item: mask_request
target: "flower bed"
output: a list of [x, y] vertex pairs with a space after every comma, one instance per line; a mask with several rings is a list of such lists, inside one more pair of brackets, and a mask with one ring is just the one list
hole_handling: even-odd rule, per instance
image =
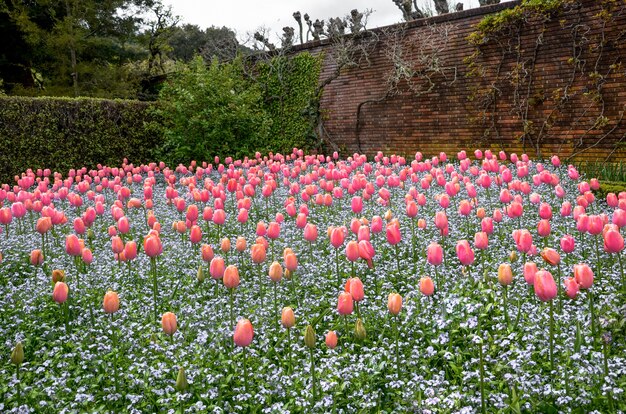
[[174, 171], [163, 164], [73, 171], [66, 177], [46, 171], [27, 172], [16, 185], [0, 189], [0, 294], [1, 323], [0, 411], [68, 412], [72, 411], [301, 412], [561, 412], [606, 412], [626, 409], [625, 285], [622, 267], [622, 229], [626, 224], [626, 194], [609, 193], [604, 200], [594, 200], [596, 181], [579, 179], [576, 168], [561, 166], [557, 156], [545, 164], [520, 156], [477, 151], [471, 160], [461, 151], [453, 161], [444, 154], [428, 159], [378, 155], [372, 159], [356, 154], [349, 158], [306, 156], [296, 149], [292, 154], [178, 167]]

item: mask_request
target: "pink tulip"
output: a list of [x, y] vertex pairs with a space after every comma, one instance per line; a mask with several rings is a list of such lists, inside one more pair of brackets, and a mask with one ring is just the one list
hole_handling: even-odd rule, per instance
[[352, 314], [353, 310], [353, 298], [350, 292], [343, 292], [339, 294], [338, 301], [337, 309], [339, 314], [344, 316]]
[[488, 248], [488, 237], [487, 233], [483, 232], [476, 232], [475, 235], [474, 240], [474, 244], [475, 248], [483, 250]]
[[458, 258], [462, 265], [468, 266], [473, 263], [475, 258], [474, 253], [469, 244], [468, 240], [459, 240], [456, 245], [456, 253]]
[[523, 271], [523, 275], [525, 280], [527, 284], [532, 285], [534, 285], [535, 278], [536, 274], [538, 271], [537, 265], [533, 262], [526, 262], [524, 265]]
[[604, 233], [603, 237], [604, 241], [604, 248], [606, 252], [611, 253], [620, 253], [624, 248], [624, 240], [619, 231], [617, 230], [611, 229]]
[[557, 287], [552, 275], [549, 271], [541, 270], [535, 274], [534, 289], [535, 293], [540, 300], [545, 302], [549, 301], [553, 299], [557, 296]]
[[578, 264], [574, 266], [574, 277], [576, 281], [582, 289], [588, 289], [592, 287], [594, 279], [594, 274], [590, 267], [586, 264]]
[[567, 296], [571, 299], [575, 299], [579, 291], [579, 286], [575, 279], [576, 278], [571, 277], [564, 279], [565, 292]]
[[251, 323], [248, 319], [240, 319], [237, 323], [233, 336], [233, 339], [236, 346], [242, 347], [246, 347], [250, 345], [253, 339], [254, 335], [254, 331], [253, 327]]
[[315, 242], [317, 239], [318, 235], [318, 231], [316, 226], [310, 223], [307, 223], [304, 229], [304, 239], [309, 242]]
[[566, 234], [561, 238], [560, 242], [561, 250], [565, 253], [570, 253], [574, 251], [575, 247], [575, 240], [572, 235]]
[[69, 287], [63, 282], [56, 282], [54, 286], [52, 297], [55, 302], [60, 304], [64, 303], [67, 299], [69, 294]]
[[434, 266], [438, 266], [442, 264], [443, 260], [443, 249], [438, 243], [432, 242], [427, 246], [427, 260], [430, 264]]
[[392, 222], [386, 226], [386, 234], [388, 243], [391, 245], [396, 245], [401, 242], [401, 235], [399, 226], [396, 222]]
[[375, 250], [369, 240], [362, 240], [358, 242], [359, 254], [360, 258], [367, 262], [369, 268], [373, 268], [373, 262], [372, 260], [375, 254]]

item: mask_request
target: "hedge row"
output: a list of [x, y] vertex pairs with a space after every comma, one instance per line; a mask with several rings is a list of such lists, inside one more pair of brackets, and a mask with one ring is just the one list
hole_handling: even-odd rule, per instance
[[162, 137], [161, 122], [150, 108], [151, 104], [137, 101], [107, 100], [88, 98], [52, 98], [0, 97], [0, 182], [12, 184], [14, 176], [29, 169], [46, 168], [64, 173], [70, 169], [84, 166], [95, 167], [98, 163], [118, 166], [125, 157], [135, 163], [154, 161], [156, 148], [161, 145]]

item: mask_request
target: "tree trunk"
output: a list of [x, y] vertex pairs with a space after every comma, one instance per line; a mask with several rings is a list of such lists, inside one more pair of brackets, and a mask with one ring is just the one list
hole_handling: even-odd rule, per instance
[[[74, 31], [73, 24], [72, 29], [70, 35], [71, 40], [69, 45], [71, 62], [71, 74], [73, 83], [74, 97], [78, 97], [79, 93], [78, 88], [78, 80], [77, 63], [75, 46]], [[68, 0], [66, 0], [65, 3], [66, 8], [67, 18], [72, 19], [73, 17], [71, 8]]]

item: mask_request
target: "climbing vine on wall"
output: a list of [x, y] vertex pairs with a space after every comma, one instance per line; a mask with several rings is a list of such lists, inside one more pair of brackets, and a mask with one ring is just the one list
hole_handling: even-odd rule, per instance
[[[615, 30], [616, 20], [626, 12], [626, 1], [602, 0], [598, 2], [600, 10], [589, 19], [582, 1], [572, 0], [523, 0], [518, 6], [485, 16], [467, 38], [474, 51], [466, 60], [468, 77], [474, 78], [468, 98], [474, 102], [477, 110], [470, 120], [485, 127], [482, 141], [502, 142], [497, 114], [505, 107], [518, 121], [516, 138], [524, 151], [531, 150], [541, 157], [543, 145], [549, 136], [551, 142], [559, 141], [560, 150], [566, 148], [574, 157], [599, 145], [606, 146], [605, 140], [621, 126], [625, 107], [621, 109], [616, 119], [610, 119], [606, 114], [606, 101], [603, 89], [612, 76], [624, 76], [620, 53], [605, 53], [609, 49], [615, 52], [618, 42], [625, 40], [624, 30]], [[545, 59], [553, 45], [554, 37], [546, 35], [547, 27], [557, 21], [560, 30], [569, 32], [571, 55], [563, 67], [564, 73], [559, 82], [537, 81], [536, 64], [539, 59]], [[573, 141], [569, 132], [561, 138], [551, 136], [551, 127], [563, 121], [564, 114], [568, 115], [570, 131], [581, 131]], [[625, 136], [614, 140], [609, 156], [619, 149]], [[584, 101], [577, 109], [571, 104], [574, 98]], [[568, 111], [575, 111], [573, 120]], [[497, 55], [495, 64], [493, 54]]]

